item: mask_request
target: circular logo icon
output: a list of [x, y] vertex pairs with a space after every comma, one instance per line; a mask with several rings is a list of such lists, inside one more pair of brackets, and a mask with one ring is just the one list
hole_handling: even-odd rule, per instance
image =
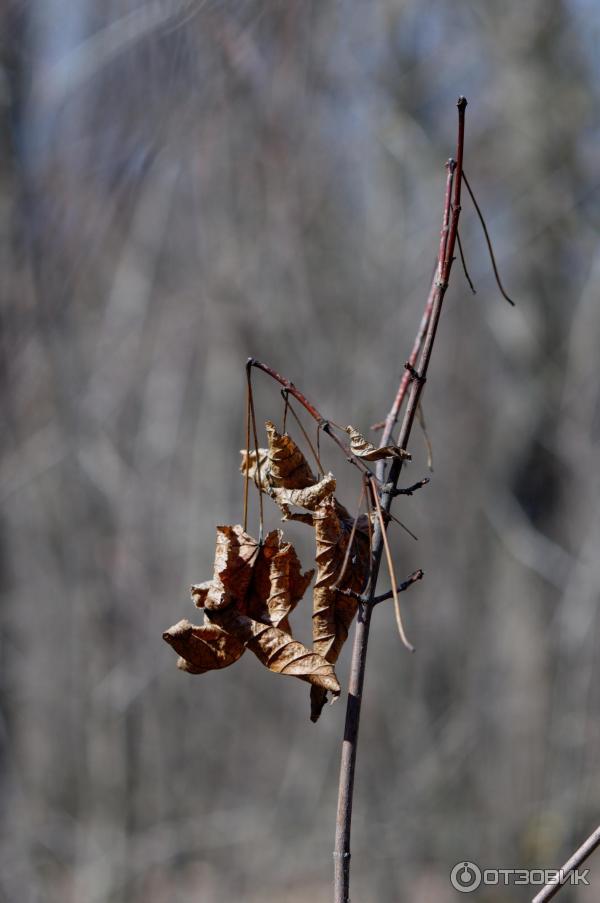
[[468, 893], [478, 888], [482, 879], [481, 871], [475, 863], [468, 861], [463, 861], [456, 864], [452, 870], [450, 878], [453, 887], [461, 893]]

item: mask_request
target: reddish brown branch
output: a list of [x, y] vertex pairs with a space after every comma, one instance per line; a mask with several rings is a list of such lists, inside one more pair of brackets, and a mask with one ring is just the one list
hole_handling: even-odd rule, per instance
[[479, 218], [483, 230], [491, 261], [495, 278], [500, 292], [505, 299], [511, 306], [515, 306], [515, 302], [509, 297], [504, 288], [501, 281], [495, 257], [491, 240], [484, 217], [467, 179], [463, 172], [464, 181]]
[[395, 426], [398, 420], [400, 410], [408, 389], [412, 376], [410, 368], [415, 366], [417, 361], [428, 326], [432, 308], [435, 291], [435, 282], [437, 270], [437, 266], [433, 277], [429, 294], [415, 340], [409, 357], [405, 365], [405, 371], [402, 376], [395, 400], [385, 421], [380, 424], [374, 425], [373, 429], [384, 427], [381, 442], [382, 446], [388, 444]]
[[281, 375], [271, 367], [255, 358], [250, 357], [247, 361], [246, 366], [248, 371], [253, 367], [261, 370], [280, 383], [287, 391], [290, 394], [299, 401], [299, 402], [318, 423], [324, 427], [328, 422], [320, 413], [296, 387], [291, 381]]
[[[373, 559], [368, 602], [360, 604], [353, 649], [344, 735], [341, 759], [334, 859], [334, 903], [349, 903], [350, 873], [350, 843], [353, 793], [361, 707], [370, 624], [377, 580], [384, 544], [382, 528], [379, 523], [375, 526], [373, 542]], [[429, 364], [453, 261], [460, 211], [466, 99], [461, 96], [458, 101], [458, 131], [456, 164], [452, 159], [447, 162], [447, 175], [438, 262], [431, 297], [431, 308], [421, 347], [417, 353], [419, 378], [412, 380], [409, 398], [397, 444], [402, 448], [407, 447]], [[381, 490], [380, 501], [382, 511], [389, 512], [402, 467], [402, 460], [396, 458], [390, 465], [387, 482]], [[382, 444], [389, 438], [397, 413], [395, 401], [388, 416]]]
[[330, 421], [322, 416], [317, 409], [295, 385], [268, 365], [255, 358], [249, 357], [246, 363], [246, 368], [248, 375], [253, 367], [259, 369], [281, 384], [287, 392], [299, 402], [317, 423], [320, 429], [328, 435], [341, 450], [348, 461], [369, 477], [374, 476], [369, 468], [358, 458], [352, 452], [350, 448], [340, 441], [330, 427]]
[[532, 903], [543, 903], [553, 898], [567, 882], [570, 874], [581, 866], [586, 860], [600, 845], [600, 825], [594, 831], [566, 862], [559, 871], [559, 879], [555, 882], [547, 884], [533, 899]]

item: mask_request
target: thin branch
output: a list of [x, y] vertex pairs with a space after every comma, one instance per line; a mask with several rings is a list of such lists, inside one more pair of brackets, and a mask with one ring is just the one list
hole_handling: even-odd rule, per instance
[[472, 294], [476, 294], [476, 290], [473, 283], [468, 271], [459, 231], [457, 229], [457, 242], [462, 266], [464, 274], [469, 285], [471, 290]]
[[349, 447], [342, 443], [330, 428], [330, 423], [338, 428], [343, 429], [333, 422], [323, 417], [317, 409], [291, 381], [284, 377], [268, 365], [255, 358], [247, 358], [246, 366], [248, 373], [253, 366], [261, 370], [282, 385], [287, 392], [295, 398], [316, 421], [318, 425], [335, 443], [343, 453], [346, 459], [363, 473], [372, 476], [370, 469], [358, 458], [354, 455]]
[[[387, 537], [387, 533], [378, 493], [375, 484], [371, 481], [370, 483], [372, 494], [380, 524], [381, 532], [392, 588], [396, 621], [400, 637], [403, 643], [409, 651], [414, 652], [415, 648], [407, 638], [402, 620], [398, 595], [396, 588], [396, 581], [392, 555]], [[373, 600], [371, 600], [371, 605], [373, 604]]]
[[[359, 604], [359, 614], [355, 631], [344, 734], [342, 745], [334, 859], [334, 903], [350, 903], [350, 843], [353, 794], [361, 707], [370, 625], [378, 573], [384, 548], [383, 524], [377, 523], [374, 530], [372, 574], [369, 586], [369, 600]], [[422, 378], [426, 377], [453, 261], [460, 210], [465, 110], [468, 102], [461, 96], [457, 102], [458, 118], [457, 160], [448, 160], [441, 239], [435, 278], [426, 307], [424, 335], [412, 362]], [[410, 392], [397, 444], [400, 448], [407, 448], [409, 439], [424, 385], [424, 378], [410, 381]], [[402, 460], [394, 459], [389, 467], [386, 486], [381, 489], [379, 501], [382, 511], [389, 511], [402, 467]], [[400, 407], [396, 405], [399, 391], [386, 421], [382, 444], [388, 444]]]
[[[397, 593], [403, 592], [410, 588], [414, 583], [420, 580], [424, 577], [424, 572], [421, 568], [414, 572], [395, 589]], [[364, 594], [348, 588], [338, 591], [343, 595], [353, 598], [363, 603], [369, 602]], [[390, 599], [394, 597], [393, 590], [379, 596], [375, 596], [372, 601], [373, 606]]]
[[288, 390], [282, 388], [281, 393], [285, 400], [288, 409], [295, 421], [310, 449], [312, 454], [316, 461], [319, 473], [323, 476], [324, 472], [321, 462], [319, 454], [315, 448], [307, 432], [288, 399]]
[[271, 367], [255, 358], [249, 357], [246, 363], [247, 368], [255, 367], [263, 371], [281, 384], [293, 397], [297, 399], [300, 403], [318, 423], [326, 424], [327, 422], [319, 412], [295, 386], [291, 381], [281, 375]]
[[363, 478], [361, 490], [357, 506], [357, 511], [353, 523], [342, 565], [337, 579], [332, 586], [332, 590], [337, 589], [345, 574], [349, 560], [356, 532], [360, 511], [365, 493], [366, 483], [366, 478]]
[[569, 876], [573, 871], [579, 868], [586, 860], [600, 845], [600, 825], [594, 831], [566, 862], [559, 871], [559, 881], [549, 883], [533, 898], [532, 903], [543, 903], [553, 898], [566, 884]]
[[246, 421], [246, 459], [247, 465], [245, 469], [244, 480], [244, 497], [243, 520], [244, 532], [247, 532], [248, 510], [249, 482], [249, 476], [250, 468], [249, 464], [250, 458], [250, 383], [247, 378], [247, 382]]
[[418, 536], [411, 531], [407, 526], [394, 515], [387, 511], [386, 515], [386, 519], [390, 519], [399, 525], [413, 540], [418, 541]]
[[501, 281], [496, 262], [492, 244], [485, 221], [484, 217], [464, 172], [463, 173], [463, 178], [469, 194], [474, 205], [480, 221], [483, 230], [487, 245], [495, 277], [499, 290], [504, 298], [514, 307], [516, 303], [510, 298], [504, 289]]
[[[396, 588], [396, 593], [404, 592], [417, 582], [424, 578], [424, 572], [421, 568], [414, 572]], [[390, 591], [379, 596], [374, 597], [372, 603], [373, 606], [393, 598], [393, 592]]]
[[260, 454], [253, 397], [251, 373], [251, 367], [247, 364], [246, 368], [248, 395], [248, 400], [250, 412], [250, 419], [252, 426], [256, 457], [257, 486], [259, 494], [259, 544], [262, 544], [264, 519], [262, 483], [260, 473]]
[[[430, 472], [433, 472], [433, 448], [427, 429], [425, 421], [422, 403], [420, 403], [417, 412], [417, 417], [423, 436], [427, 452], [427, 465]], [[457, 237], [458, 239], [458, 232]]]
[[[411, 381], [411, 373], [405, 363], [405, 371], [402, 376], [393, 405], [386, 419], [380, 423], [373, 425], [372, 429], [385, 429], [380, 444], [385, 445], [389, 444], [392, 433], [397, 422], [402, 405]], [[437, 264], [432, 279], [429, 293], [422, 317], [407, 364], [414, 366], [420, 354], [429, 323], [435, 292], [435, 287]], [[382, 464], [380, 469], [382, 473], [384, 465]]]
[[283, 389], [282, 388], [281, 393], [284, 399], [284, 409], [282, 421], [282, 426], [281, 433], [286, 434], [287, 416], [289, 408], [289, 401], [288, 394], [287, 390]]
[[426, 477], [412, 485], [406, 488], [393, 488], [390, 490], [393, 498], [400, 495], [412, 496], [415, 491], [421, 488], [430, 483], [430, 478]]

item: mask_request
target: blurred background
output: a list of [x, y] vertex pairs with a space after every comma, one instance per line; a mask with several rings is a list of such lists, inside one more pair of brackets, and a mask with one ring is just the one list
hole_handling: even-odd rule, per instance
[[[435, 460], [431, 485], [394, 508], [420, 541], [393, 525], [390, 535], [399, 577], [421, 566], [427, 577], [403, 597], [405, 623], [418, 652], [412, 658], [399, 643], [392, 608], [381, 605], [374, 618], [363, 709], [353, 828], [353, 901], [443, 903], [463, 898], [450, 888], [449, 871], [458, 860], [471, 859], [484, 868], [556, 868], [599, 821], [600, 803], [600, 469], [598, 167], [600, 10], [592, 0], [371, 0], [180, 0], [85, 2], [7, 0], [0, 14], [0, 161], [2, 466], [0, 480], [0, 902], [5, 903], [293, 903], [331, 900], [332, 855], [344, 699], [310, 724], [307, 685], [270, 674], [250, 654], [226, 671], [195, 677], [180, 672], [161, 632], [184, 616], [197, 621], [188, 584], [211, 578], [216, 525], [243, 517], [239, 451], [244, 442], [244, 361], [253, 354], [288, 375], [329, 418], [366, 429], [390, 408], [422, 312], [437, 249], [446, 159], [455, 149], [457, 95], [468, 96], [465, 168], [487, 217], [505, 287], [518, 303], [514, 310], [499, 296], [476, 213], [465, 195], [460, 229], [476, 296], [456, 263], [423, 402]], [[325, 438], [324, 461], [338, 476], [342, 501], [357, 505], [356, 474]], [[256, 374], [257, 417], [280, 420], [283, 405], [275, 384]], [[416, 429], [406, 483], [428, 473], [424, 440]], [[531, 899], [529, 888], [479, 888], [479, 900]], [[287, 530], [309, 568], [312, 556], [309, 531], [299, 523]], [[299, 638], [310, 636], [310, 592], [292, 619]], [[562, 900], [600, 900], [600, 865], [591, 860], [596, 886]], [[349, 648], [336, 669], [346, 684]]]

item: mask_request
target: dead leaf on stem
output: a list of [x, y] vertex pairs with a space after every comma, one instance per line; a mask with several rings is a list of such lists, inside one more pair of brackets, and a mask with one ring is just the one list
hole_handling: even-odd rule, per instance
[[213, 610], [218, 610], [245, 598], [252, 575], [252, 567], [259, 550], [258, 542], [244, 531], [243, 527], [239, 525], [231, 526], [230, 525], [217, 526], [217, 536], [213, 580], [192, 587], [192, 596], [197, 606]]
[[337, 696], [340, 692], [340, 687], [332, 665], [321, 656], [311, 651], [285, 631], [245, 616], [231, 609], [217, 615], [221, 627], [250, 648], [263, 665], [273, 672], [298, 677], [316, 686], [323, 692], [330, 691]]
[[390, 445], [378, 448], [371, 443], [355, 428], [349, 425], [345, 428], [350, 438], [350, 447], [352, 452], [355, 456], [367, 461], [377, 461], [386, 459], [391, 457], [400, 458], [403, 460], [412, 460], [411, 454], [405, 450], [395, 445]]
[[[262, 488], [264, 492], [268, 491], [268, 483], [265, 478], [268, 468], [268, 450], [261, 447], [258, 451], [258, 461], [259, 465], [257, 468], [257, 452], [254, 450], [246, 451], [245, 449], [240, 451], [242, 458], [240, 469], [243, 475], [247, 470], [249, 479], [253, 480], [257, 488]], [[260, 473], [260, 482], [259, 479], [259, 471]]]
[[[322, 501], [313, 515], [313, 525], [315, 529], [317, 573], [313, 594], [313, 648], [329, 662], [335, 663], [347, 638], [350, 626], [356, 614], [358, 603], [357, 597], [346, 594], [343, 590], [350, 590], [358, 594], [363, 591], [368, 576], [370, 560], [368, 527], [366, 516], [357, 522], [347, 567], [342, 575], [346, 554], [352, 533], [353, 520], [340, 517], [340, 509], [332, 495]], [[311, 720], [317, 720], [326, 701], [326, 691], [314, 686], [311, 690]]]
[[289, 507], [293, 506], [305, 508], [309, 511], [314, 511], [322, 500], [333, 493], [336, 487], [336, 480], [330, 472], [319, 481], [303, 489], [293, 489], [275, 488], [270, 492], [273, 498], [283, 512], [285, 517], [289, 519]]
[[181, 655], [177, 665], [184, 670], [198, 674], [225, 667], [235, 662], [248, 647], [264, 666], [273, 672], [299, 677], [324, 691], [339, 695], [340, 687], [332, 664], [293, 638], [290, 631], [288, 617], [304, 593], [314, 572], [302, 573], [300, 563], [292, 544], [283, 541], [282, 531], [272, 531], [261, 546], [239, 526], [218, 526], [213, 580], [192, 586], [192, 597], [197, 606], [205, 609], [205, 624], [198, 627], [185, 620], [166, 631], [162, 637]]
[[229, 634], [216, 624], [207, 623], [201, 626], [197, 626], [184, 619], [163, 633], [163, 637], [179, 655], [177, 666], [182, 670], [195, 674], [200, 674], [226, 667], [232, 664], [240, 658], [245, 649], [245, 644], [235, 637]]
[[256, 562], [249, 592], [246, 602], [245, 611], [252, 618], [273, 625], [291, 634], [288, 617], [303, 596], [314, 575], [314, 569], [302, 574], [300, 561], [292, 544], [283, 541], [282, 531], [274, 530], [267, 535]]
[[315, 483], [316, 479], [303, 454], [293, 439], [286, 433], [280, 434], [271, 421], [266, 421], [265, 425], [268, 438], [268, 461], [273, 485], [279, 487], [287, 489], [303, 489]]
[[[336, 482], [332, 474], [328, 474], [318, 481], [311, 471], [303, 454], [291, 437], [279, 434], [271, 422], [267, 421], [269, 449], [259, 449], [260, 484], [282, 510], [284, 519], [300, 520], [315, 528], [317, 575], [313, 596], [313, 651], [332, 665], [336, 662], [347, 636], [358, 605], [357, 599], [343, 591], [348, 590], [359, 593], [364, 589], [370, 566], [368, 522], [366, 516], [360, 517], [352, 536], [354, 521], [347, 509], [334, 498]], [[326, 701], [328, 688], [316, 685], [311, 688], [311, 720], [317, 720]], [[256, 452], [243, 453], [241, 472], [247, 471], [257, 483]], [[367, 441], [354, 429], [354, 439], [360, 438], [363, 443], [362, 452], [368, 455]], [[303, 508], [308, 514], [291, 512], [293, 507]], [[352, 546], [346, 562], [346, 554], [351, 536]], [[398, 456], [402, 451], [393, 445], [393, 453]]]
[[[275, 488], [294, 490], [303, 489], [313, 485], [317, 480], [303, 454], [293, 439], [287, 434], [280, 434], [271, 421], [266, 421], [265, 425], [268, 439], [268, 448], [259, 448], [257, 469], [257, 451], [241, 450], [242, 461], [240, 468], [243, 475], [248, 471], [248, 475], [262, 491], [269, 493]], [[257, 476], [260, 469], [260, 482]]]

